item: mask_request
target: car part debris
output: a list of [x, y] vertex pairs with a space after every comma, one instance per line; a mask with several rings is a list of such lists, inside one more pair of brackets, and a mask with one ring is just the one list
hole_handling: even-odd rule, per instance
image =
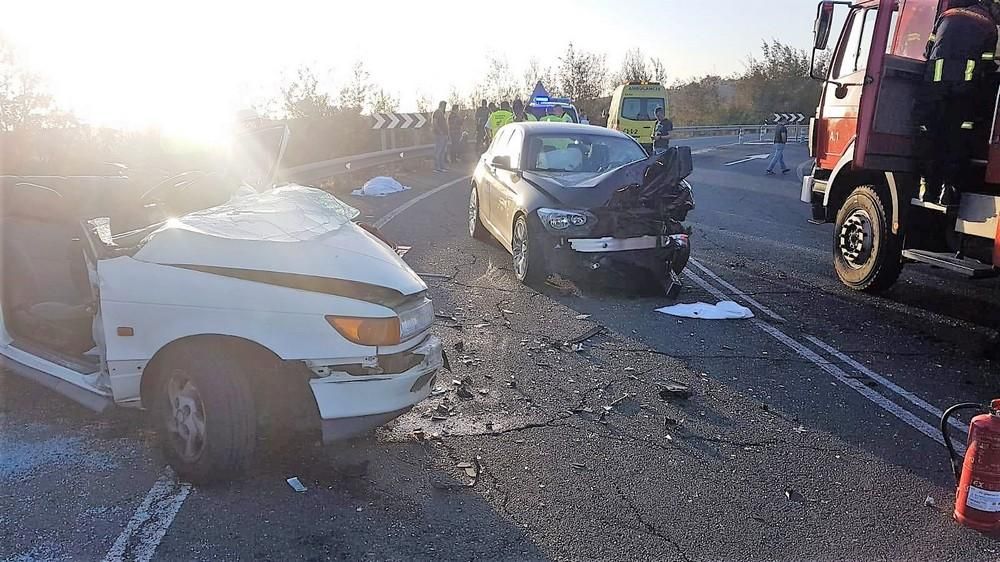
[[293, 490], [300, 493], [307, 491], [307, 487], [304, 486], [297, 477], [292, 477], [285, 480]]
[[578, 320], [585, 320], [590, 318], [592, 316], [589, 314], [580, 314], [575, 317]]
[[722, 301], [714, 305], [701, 302], [686, 304], [679, 304], [656, 309], [657, 312], [679, 317], [712, 320], [753, 318], [754, 314], [750, 309], [731, 301]]
[[805, 499], [803, 495], [797, 491], [793, 489], [786, 489], [785, 492], [786, 497], [789, 501], [797, 503], [804, 503]]
[[677, 382], [656, 382], [655, 384], [662, 388], [658, 393], [661, 399], [668, 400], [674, 398], [687, 399], [694, 395], [688, 386]]
[[460, 386], [456, 391], [457, 397], [464, 399], [470, 399], [474, 398], [474, 394], [464, 386]]
[[924, 502], [924, 506], [929, 507], [936, 507], [936, 503], [935, 499], [931, 496], [928, 495], [925, 499]]
[[575, 344], [580, 344], [596, 336], [604, 331], [604, 326], [596, 326], [579, 335], [562, 343], [564, 349], [568, 348], [572, 349]]

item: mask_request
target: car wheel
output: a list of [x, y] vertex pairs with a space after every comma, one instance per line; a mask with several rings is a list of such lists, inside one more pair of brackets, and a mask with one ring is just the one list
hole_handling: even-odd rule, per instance
[[523, 283], [530, 285], [538, 284], [544, 282], [548, 276], [544, 266], [544, 254], [536, 232], [531, 228], [525, 215], [518, 215], [513, 226], [511, 246], [513, 259], [513, 268], [516, 278]]
[[253, 456], [256, 438], [256, 414], [252, 391], [244, 368], [238, 361], [223, 357], [206, 342], [193, 342], [168, 349], [161, 363], [163, 371], [159, 375], [155, 411], [162, 449], [169, 463], [182, 478], [197, 483], [207, 483], [239, 475], [246, 467]]
[[890, 215], [883, 200], [874, 188], [866, 185], [858, 187], [852, 192], [841, 208], [837, 215], [833, 247], [835, 270], [842, 283], [854, 290], [875, 293], [886, 290], [895, 283], [902, 269], [902, 246], [900, 237], [892, 232], [889, 222]]
[[479, 240], [487, 240], [488, 234], [482, 222], [480, 212], [478, 193], [478, 188], [474, 185], [471, 190], [468, 213], [469, 213], [468, 222], [470, 236]]

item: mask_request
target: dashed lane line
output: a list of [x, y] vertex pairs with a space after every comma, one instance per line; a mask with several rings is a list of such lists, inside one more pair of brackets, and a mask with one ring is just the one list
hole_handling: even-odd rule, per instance
[[373, 224], [377, 228], [382, 228], [400, 214], [425, 199], [432, 196], [445, 189], [452, 186], [469, 180], [472, 176], [465, 176], [444, 184], [418, 196], [412, 199], [386, 214], [380, 219]]
[[125, 560], [143, 562], [151, 560], [156, 550], [191, 490], [191, 484], [178, 482], [172, 470], [168, 467], [150, 489], [123, 531], [118, 537], [112, 547], [104, 558], [104, 562], [119, 562]]

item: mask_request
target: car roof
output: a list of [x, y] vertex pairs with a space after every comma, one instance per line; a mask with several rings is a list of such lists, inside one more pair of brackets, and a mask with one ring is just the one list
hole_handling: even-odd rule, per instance
[[564, 122], [543, 121], [514, 122], [513, 126], [522, 128], [526, 134], [547, 134], [570, 133], [609, 136], [626, 138], [630, 139], [632, 138], [618, 131], [598, 126]]

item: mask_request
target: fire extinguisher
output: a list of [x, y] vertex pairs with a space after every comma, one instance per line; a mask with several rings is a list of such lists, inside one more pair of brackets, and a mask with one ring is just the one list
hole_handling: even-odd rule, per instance
[[[988, 408], [976, 403], [962, 403], [948, 408], [941, 417], [940, 427], [950, 458], [957, 484], [954, 518], [961, 525], [989, 534], [1000, 534], [1000, 399], [994, 399]], [[960, 464], [948, 431], [948, 423], [951, 416], [959, 410], [975, 410], [982, 413], [971, 419], [964, 462]]]

